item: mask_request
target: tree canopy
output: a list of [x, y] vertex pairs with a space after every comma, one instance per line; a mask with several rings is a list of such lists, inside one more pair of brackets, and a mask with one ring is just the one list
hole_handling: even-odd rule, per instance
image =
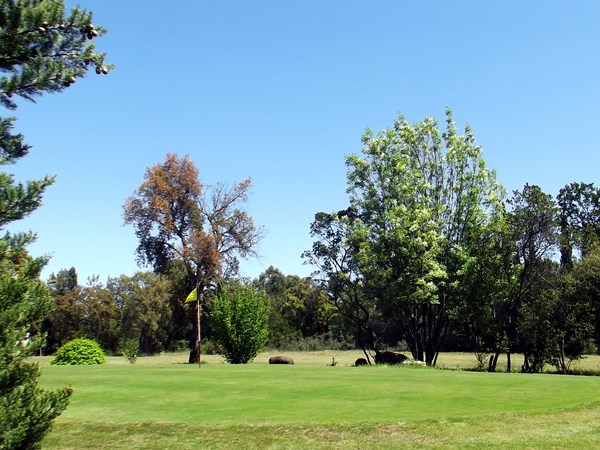
[[9, 109], [16, 109], [15, 97], [19, 97], [32, 101], [37, 97], [45, 93], [61, 92], [87, 74], [88, 70], [94, 69], [97, 74], [107, 74], [114, 66], [105, 63], [105, 54], [95, 52], [95, 38], [106, 33], [104, 28], [93, 23], [91, 12], [80, 8], [74, 8], [66, 15], [64, 1], [37, 0], [29, 1], [3, 0], [0, 3], [0, 71], [3, 75], [0, 79], [0, 104]]
[[[468, 258], [477, 257], [477, 248], [470, 245], [472, 235], [480, 228], [487, 225], [500, 208], [503, 191], [496, 181], [494, 173], [486, 167], [471, 130], [467, 127], [464, 135], [459, 135], [448, 109], [445, 132], [439, 131], [436, 120], [429, 118], [411, 125], [400, 115], [393, 127], [376, 134], [367, 129], [363, 137], [363, 156], [351, 155], [346, 158], [349, 201], [349, 209], [330, 224], [343, 227], [337, 234], [330, 234], [334, 230], [319, 225], [325, 216], [319, 212], [312, 231], [321, 239], [308, 255], [318, 260], [326, 278], [335, 271], [334, 296], [336, 302], [345, 301], [340, 294], [340, 269], [344, 268], [343, 279], [360, 282], [362, 305], [357, 311], [365, 318], [368, 311], [377, 311], [386, 320], [378, 338], [393, 343], [404, 339], [415, 358], [434, 365], [448, 329], [449, 316], [462, 300], [455, 291]], [[344, 259], [336, 248], [341, 244]], [[374, 329], [364, 324], [363, 329]]]

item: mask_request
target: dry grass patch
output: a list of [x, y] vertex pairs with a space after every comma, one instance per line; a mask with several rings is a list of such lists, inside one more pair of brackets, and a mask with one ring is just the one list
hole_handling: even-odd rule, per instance
[[84, 441], [86, 449], [198, 449], [246, 449], [250, 448], [279, 449], [346, 449], [350, 448], [371, 449], [418, 448], [452, 449], [459, 448], [471, 449], [550, 448], [600, 448], [600, 407], [596, 405], [590, 408], [555, 412], [546, 414], [494, 415], [484, 417], [447, 420], [430, 420], [401, 423], [374, 424], [364, 423], [328, 425], [223, 425], [144, 423], [118, 424], [99, 424], [95, 422], [82, 422], [60, 421], [44, 443], [45, 449], [80, 449]]

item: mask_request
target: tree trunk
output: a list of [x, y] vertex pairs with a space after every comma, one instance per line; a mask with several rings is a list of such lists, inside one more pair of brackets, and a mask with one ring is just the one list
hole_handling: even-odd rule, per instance
[[522, 372], [528, 373], [529, 371], [529, 366], [528, 355], [525, 351], [523, 356], [524, 358], [524, 362], [522, 368]]
[[194, 338], [194, 342], [190, 350], [190, 353], [188, 363], [191, 364], [198, 364], [200, 360], [200, 353], [198, 344]]
[[362, 346], [362, 349], [366, 359], [368, 363], [368, 365], [372, 365], [371, 359], [369, 354], [364, 346]]
[[566, 364], [565, 345], [564, 332], [561, 339], [561, 343], [560, 352], [561, 350], [560, 359], [560, 363], [562, 370], [563, 374], [566, 375], [567, 373]]
[[488, 372], [494, 372], [496, 371], [497, 363], [500, 353], [501, 352], [496, 351], [495, 354], [490, 356], [489, 364], [488, 368]]

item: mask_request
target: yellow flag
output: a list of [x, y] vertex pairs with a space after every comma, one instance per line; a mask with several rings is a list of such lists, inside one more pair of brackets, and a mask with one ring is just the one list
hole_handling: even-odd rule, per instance
[[198, 299], [198, 289], [196, 288], [187, 296], [186, 301], [187, 302], [197, 301]]

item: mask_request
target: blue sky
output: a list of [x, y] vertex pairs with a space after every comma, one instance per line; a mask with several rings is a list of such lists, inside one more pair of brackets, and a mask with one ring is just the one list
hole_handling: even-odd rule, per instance
[[360, 138], [367, 125], [377, 131], [392, 125], [399, 112], [413, 122], [432, 115], [443, 122], [445, 107], [452, 107], [458, 128], [470, 124], [490, 166], [508, 190], [521, 189], [525, 183], [535, 184], [554, 196], [563, 185], [575, 181], [596, 182], [598, 165], [597, 132], [600, 122], [600, 1], [583, 1], [344, 1], [157, 1], [92, 0], [80, 2], [109, 33], [96, 44], [118, 68], [108, 76], [89, 75], [62, 94], [42, 96], [35, 105], [22, 102], [16, 113], [18, 130], [34, 148], [29, 155], [10, 169], [21, 181], [55, 174], [58, 180], [46, 193], [43, 207], [10, 229], [37, 231], [39, 240], [29, 248], [33, 255], [53, 255], [43, 277], [64, 268], [76, 267], [81, 284], [91, 275], [99, 275], [100, 280], [140, 270], [135, 261], [136, 239], [132, 227], [122, 225], [122, 204], [142, 182], [145, 169], [164, 160], [166, 153], [188, 154], [198, 167], [202, 181], [211, 184], [253, 178], [253, 188], [246, 208], [267, 233], [259, 249], [261, 258], [242, 264], [243, 276], [255, 277], [272, 264], [287, 274], [309, 275], [313, 268], [302, 264], [300, 253], [311, 246], [309, 227], [316, 211], [335, 211], [347, 206], [344, 155], [361, 152]]

